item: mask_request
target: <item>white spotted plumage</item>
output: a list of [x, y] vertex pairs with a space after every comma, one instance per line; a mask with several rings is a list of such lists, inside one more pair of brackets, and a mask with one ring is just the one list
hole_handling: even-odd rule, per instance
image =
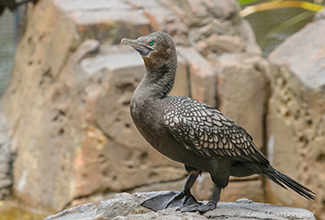
[[169, 129], [171, 134], [187, 149], [191, 150], [202, 156], [211, 157], [224, 157], [222, 156], [236, 157], [240, 160], [249, 161], [255, 161], [263, 163], [267, 160], [257, 148], [253, 142], [251, 136], [240, 126], [217, 110], [205, 104], [190, 98], [181, 96], [176, 96], [169, 100], [168, 107], [165, 108], [164, 121], [165, 126]]

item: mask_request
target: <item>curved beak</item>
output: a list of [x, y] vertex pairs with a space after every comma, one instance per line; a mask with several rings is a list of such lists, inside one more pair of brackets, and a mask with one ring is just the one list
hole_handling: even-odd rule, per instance
[[155, 49], [149, 46], [145, 45], [142, 43], [137, 39], [136, 40], [124, 38], [121, 40], [121, 44], [124, 44], [132, 46], [133, 48], [143, 56], [148, 56], [151, 51], [155, 51], [153, 50]]

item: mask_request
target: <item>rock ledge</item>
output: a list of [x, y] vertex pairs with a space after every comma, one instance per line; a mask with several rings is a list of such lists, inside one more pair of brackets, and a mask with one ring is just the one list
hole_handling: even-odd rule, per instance
[[164, 192], [148, 192], [146, 193], [133, 193], [135, 194], [124, 193], [116, 194], [113, 199], [101, 202], [101, 204], [97, 207], [92, 203], [85, 204], [80, 206], [65, 210], [55, 215], [49, 216], [44, 220], [104, 220], [108, 219], [117, 220], [125, 220], [168, 219], [188, 220], [195, 219], [201, 220], [208, 219], [226, 219], [230, 220], [251, 219], [258, 219], [281, 220], [287, 219], [296, 220], [315, 220], [313, 213], [305, 209], [280, 206], [262, 203], [256, 203], [250, 200], [244, 198], [240, 199], [235, 202], [222, 202], [218, 203], [218, 208], [203, 215], [196, 213], [182, 213], [173, 208], [168, 209], [157, 212], [153, 212], [140, 206], [141, 202], [145, 199], [152, 196]]

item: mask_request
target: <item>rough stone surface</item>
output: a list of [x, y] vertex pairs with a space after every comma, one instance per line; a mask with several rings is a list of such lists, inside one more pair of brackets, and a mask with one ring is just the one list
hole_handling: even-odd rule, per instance
[[189, 61], [185, 59], [178, 54], [178, 64], [177, 73], [175, 79], [175, 83], [173, 89], [170, 93], [169, 95], [174, 96], [182, 95], [189, 96], [191, 92], [189, 86], [189, 78], [190, 74], [188, 71], [188, 63]]
[[[5, 158], [1, 163], [0, 176], [7, 178], [6, 188], [13, 182], [13, 194], [22, 204], [54, 213], [70, 206], [91, 201], [96, 202], [110, 198], [118, 192], [123, 191], [180, 190], [185, 182], [185, 172], [182, 166], [162, 156], [146, 143], [134, 126], [129, 114], [129, 104], [133, 91], [141, 79], [144, 68], [142, 58], [129, 47], [116, 46], [122, 37], [134, 38], [158, 30], [166, 31], [172, 36], [178, 46], [179, 66], [176, 82], [172, 95], [187, 95], [217, 107], [217, 79], [214, 61], [224, 52], [259, 53], [252, 31], [247, 22], [238, 16], [239, 5], [235, 1], [211, 0], [78, 0], [41, 0], [28, 12], [28, 21], [25, 34], [22, 38], [17, 49], [15, 64], [8, 88], [0, 104], [6, 130], [5, 135], [11, 139], [11, 149], [4, 152]], [[249, 197], [244, 192], [254, 192], [251, 198], [257, 201], [263, 201], [262, 186], [260, 178], [241, 183], [237, 180], [230, 184], [223, 199], [235, 200], [235, 197]], [[193, 189], [201, 199], [209, 199], [213, 188], [210, 178], [205, 178], [204, 185], [199, 183]], [[12, 160], [17, 152], [17, 157], [12, 166]], [[0, 143], [2, 152], [5, 148]], [[260, 118], [253, 121], [259, 122]], [[14, 179], [8, 178], [14, 175]]]
[[[124, 191], [138, 186], [179, 179], [184, 177], [185, 173], [182, 164], [177, 164], [159, 154], [151, 147], [145, 141], [139, 134], [133, 123], [129, 114], [129, 105], [132, 94], [137, 84], [142, 77], [143, 65], [141, 58], [132, 50], [121, 49], [122, 53], [103, 48], [98, 48], [98, 42], [89, 40], [81, 44], [68, 60], [56, 82], [46, 91], [43, 100], [46, 104], [38, 109], [29, 113], [29, 118], [38, 118], [38, 120], [31, 121], [26, 118], [20, 123], [28, 123], [29, 126], [19, 127], [15, 140], [26, 144], [17, 146], [19, 154], [15, 163], [15, 183], [14, 187], [17, 197], [31, 206], [36, 206], [41, 203], [49, 210], [60, 210], [75, 198], [83, 197], [103, 191]], [[36, 126], [36, 122], [40, 128], [48, 132], [35, 142], [35, 135], [27, 133], [30, 126]], [[27, 167], [23, 165], [32, 157], [35, 165]], [[92, 56], [88, 53], [100, 50], [96, 56]], [[43, 156], [39, 157], [33, 152], [37, 149]], [[50, 167], [46, 166], [45, 163], [51, 163], [56, 165]], [[48, 181], [51, 177], [55, 177], [55, 181]], [[35, 180], [39, 181], [39, 185], [35, 184]], [[52, 146], [43, 149], [42, 146]], [[40, 116], [39, 112], [44, 112]], [[29, 154], [29, 158], [24, 157]], [[29, 202], [32, 197], [33, 202]]]
[[[78, 38], [82, 40], [89, 38], [94, 38], [102, 42], [117, 44], [120, 42], [121, 36], [126, 36], [134, 38], [140, 35], [150, 34], [151, 28], [150, 20], [144, 15], [133, 9], [132, 6], [123, 1], [115, 0], [106, 1], [100, 0], [91, 1], [87, 0], [79, 1], [72, 0], [67, 3], [63, 0], [53, 0], [57, 8], [69, 16], [74, 24], [78, 34]], [[132, 19], [128, 18], [132, 17]]]
[[104, 220], [108, 219], [121, 220], [171, 219], [187, 220], [196, 219], [200, 220], [209, 219], [227, 219], [231, 220], [250, 219], [259, 219], [282, 220], [288, 219], [295, 220], [315, 220], [315, 218], [311, 212], [300, 208], [292, 208], [272, 205], [270, 204], [256, 203], [247, 199], [240, 199], [233, 203], [227, 202], [229, 203], [222, 202], [218, 203], [218, 207], [214, 210], [201, 215], [197, 213], [182, 213], [175, 210], [178, 208], [172, 208], [156, 212], [153, 212], [140, 206], [140, 205], [143, 200], [152, 196], [164, 192], [151, 192], [149, 193], [142, 193], [128, 194], [126, 193], [118, 194], [112, 199], [103, 202], [96, 208], [94, 204], [87, 204], [66, 210], [58, 214], [47, 217], [45, 220], [97, 220], [101, 219]]
[[216, 99], [215, 95], [216, 95], [215, 91], [216, 79], [214, 72], [215, 72], [210, 64], [198, 51], [191, 47], [179, 47], [177, 50], [180, 56], [184, 58], [188, 61], [189, 69], [189, 73], [190, 77], [189, 82], [190, 93], [191, 97], [195, 99], [203, 102], [208, 104], [212, 106], [216, 106]]
[[[225, 1], [221, 0], [206, 0], [202, 1], [184, 0], [160, 0], [160, 2], [175, 13], [187, 27], [190, 27], [187, 33], [189, 39], [192, 46], [202, 53], [206, 57], [214, 57], [225, 52], [236, 52], [261, 53], [260, 49], [256, 44], [253, 31], [245, 20], [238, 15], [240, 8], [237, 2], [234, 0]], [[186, 32], [186, 28], [181, 28], [182, 32]]]
[[269, 139], [268, 150], [271, 160], [277, 169], [289, 175], [316, 192], [317, 198], [315, 202], [309, 202], [300, 198], [293, 191], [286, 191], [278, 194], [280, 189], [273, 184], [267, 184], [267, 200], [281, 204], [292, 206], [297, 206], [307, 208], [315, 212], [316, 217], [320, 219], [325, 219], [325, 176], [324, 172], [325, 168], [325, 140], [324, 136], [325, 126], [325, 94], [324, 90], [325, 82], [325, 50], [323, 46], [325, 43], [325, 19], [321, 16], [317, 16], [319, 18], [288, 39], [269, 55], [269, 59], [272, 63], [279, 66], [271, 77], [272, 91], [272, 96], [269, 103], [268, 126], [268, 135]]
[[[324, 50], [323, 45], [325, 41], [325, 35], [324, 37], [325, 29], [325, 19], [321, 18], [309, 24], [298, 32], [298, 33], [288, 38], [283, 44], [278, 46], [272, 53], [269, 57], [270, 61], [279, 65], [283, 65], [288, 67], [292, 73], [296, 75], [308, 88], [312, 89], [316, 89], [322, 87], [324, 82], [325, 77]], [[308, 36], [305, 39], [304, 36]], [[311, 37], [314, 40], [310, 40]]]
[[266, 105], [268, 96], [269, 84], [267, 77], [270, 72], [270, 68], [268, 62], [259, 55], [235, 54], [225, 54], [214, 60], [215, 67], [218, 71], [218, 85], [217, 89], [218, 97], [218, 109], [248, 131], [248, 132], [254, 139], [254, 143], [261, 149], [264, 145], [264, 120], [266, 112]]
[[12, 164], [14, 160], [15, 155], [14, 151], [11, 147], [11, 142], [10, 138], [7, 134], [7, 131], [4, 124], [2, 120], [3, 119], [0, 115], [0, 200], [4, 199], [12, 193], [11, 191], [11, 187], [13, 183], [12, 178], [12, 168], [13, 170]]
[[[256, 202], [265, 202], [263, 185], [261, 177], [262, 176], [256, 175], [244, 178], [235, 178], [231, 177], [228, 185], [221, 193], [221, 197], [220, 201], [225, 202], [233, 202], [240, 198], [247, 198]], [[214, 183], [213, 183], [209, 174], [204, 172], [197, 180], [194, 185], [192, 191], [193, 195], [199, 200], [209, 200], [212, 195], [214, 187]], [[178, 188], [177, 190], [182, 189]]]

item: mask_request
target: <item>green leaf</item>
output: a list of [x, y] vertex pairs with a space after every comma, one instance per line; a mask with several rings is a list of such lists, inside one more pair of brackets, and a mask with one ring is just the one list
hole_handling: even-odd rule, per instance
[[243, 5], [251, 3], [261, 1], [259, 0], [238, 0], [238, 3], [241, 5]]
[[278, 33], [282, 32], [292, 26], [314, 15], [316, 13], [313, 11], [305, 11], [285, 21], [279, 25], [274, 28], [270, 31], [262, 38], [258, 41], [259, 45], [262, 46], [267, 44], [273, 36], [278, 34]]
[[296, 8], [300, 8], [312, 11], [319, 11], [325, 8], [325, 6], [320, 5], [303, 1], [275, 1], [271, 2], [267, 2], [245, 7], [244, 9], [240, 11], [240, 15], [243, 17], [247, 16], [253, 13], [263, 11], [276, 9], [283, 8], [288, 8], [292, 7]]

